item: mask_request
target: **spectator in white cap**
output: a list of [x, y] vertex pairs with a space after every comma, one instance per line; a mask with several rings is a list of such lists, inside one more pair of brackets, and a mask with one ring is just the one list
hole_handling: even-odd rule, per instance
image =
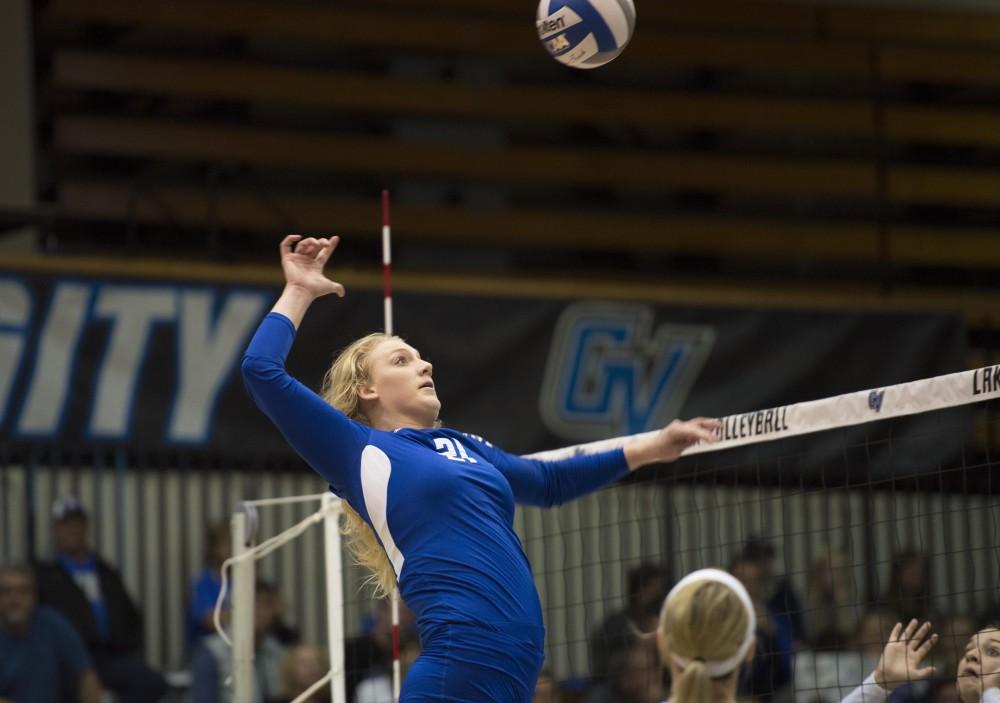
[[54, 501], [52, 513], [52, 532], [55, 551], [55, 559], [37, 566], [39, 602], [58, 611], [72, 623], [87, 647], [103, 687], [113, 692], [118, 703], [155, 703], [166, 693], [167, 685], [162, 676], [147, 665], [142, 654], [142, 622], [139, 610], [127, 591], [119, 572], [98, 555], [89, 545], [87, 513], [79, 498], [67, 496]]
[[[714, 569], [706, 569], [690, 573], [671, 590], [662, 607], [657, 637], [662, 663], [669, 668], [673, 685], [670, 703], [731, 703], [735, 702], [739, 668], [752, 659], [756, 643], [756, 617], [752, 601], [744, 586], [729, 573]], [[897, 623], [884, 649], [876, 670], [845, 699], [845, 703], [883, 703], [894, 688], [901, 684], [926, 679], [934, 673], [933, 667], [922, 667], [921, 663], [937, 641], [937, 634], [929, 637], [930, 623], [920, 624], [914, 619], [905, 627]]]

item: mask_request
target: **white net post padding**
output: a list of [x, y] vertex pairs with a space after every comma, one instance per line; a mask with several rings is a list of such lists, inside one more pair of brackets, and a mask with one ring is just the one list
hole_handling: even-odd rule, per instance
[[231, 620], [233, 642], [232, 655], [232, 685], [234, 696], [233, 700], [237, 702], [248, 702], [254, 700], [253, 686], [254, 682], [254, 611], [255, 589], [255, 559], [242, 556], [250, 551], [253, 538], [255, 513], [251, 506], [241, 505], [231, 518], [231, 530], [233, 554], [232, 573], [233, 586]]
[[330, 493], [325, 493], [321, 500], [322, 511], [324, 515], [325, 565], [327, 596], [327, 616], [330, 668], [332, 674], [331, 697], [332, 703], [346, 703], [346, 694], [343, 613], [344, 609], [343, 596], [343, 570], [341, 550], [341, 536], [339, 526], [339, 519], [342, 512], [340, 500], [336, 498]]
[[[328, 493], [249, 501], [240, 504], [230, 521], [234, 555], [222, 564], [222, 587], [215, 608], [215, 623], [217, 631], [232, 648], [232, 686], [234, 703], [251, 703], [254, 699], [254, 636], [255, 562], [298, 537], [312, 525], [323, 522], [324, 526], [330, 668], [326, 675], [297, 697], [292, 703], [301, 703], [327, 683], [331, 683], [331, 703], [346, 703], [343, 616], [343, 573], [339, 519], [342, 513], [340, 500]], [[289, 528], [256, 546], [257, 507], [316, 501], [321, 503], [321, 509]], [[227, 591], [227, 567], [232, 571], [232, 600], [230, 616], [232, 641], [221, 624], [221, 614]]]

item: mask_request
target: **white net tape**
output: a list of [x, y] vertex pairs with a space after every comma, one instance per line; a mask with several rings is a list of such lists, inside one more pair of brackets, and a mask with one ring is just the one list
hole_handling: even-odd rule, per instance
[[[769, 409], [720, 417], [723, 423], [722, 438], [718, 443], [696, 445], [686, 450], [684, 455], [716, 451], [827, 430], [980, 402], [1000, 397], [1000, 365], [988, 367], [836, 396]], [[656, 431], [629, 436], [625, 436], [527, 455], [531, 458], [553, 461], [582, 454], [592, 454], [618, 448], [638, 438], [653, 435]]]

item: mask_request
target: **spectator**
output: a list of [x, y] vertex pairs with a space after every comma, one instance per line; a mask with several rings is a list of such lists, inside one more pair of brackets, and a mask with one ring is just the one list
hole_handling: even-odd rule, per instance
[[[315, 645], [302, 643], [294, 646], [286, 653], [281, 667], [282, 695], [277, 699], [272, 699], [277, 703], [290, 703], [325, 676], [329, 670], [329, 660], [323, 649]], [[306, 699], [306, 703], [324, 703], [330, 701], [330, 687], [326, 684]]]
[[91, 549], [88, 543], [88, 517], [80, 501], [70, 495], [54, 502], [52, 528], [56, 555], [52, 562], [40, 564], [37, 569], [39, 602], [57, 610], [73, 624], [89, 651], [101, 684], [116, 695], [118, 703], [155, 703], [167, 692], [167, 684], [161, 675], [146, 664], [142, 651], [142, 622], [139, 610], [129, 595], [118, 572]]
[[740, 581], [748, 593], [755, 609], [757, 632], [757, 644], [753, 658], [744, 670], [739, 683], [739, 689], [742, 695], [754, 696], [766, 701], [784, 692], [791, 682], [793, 653], [793, 628], [788, 614], [777, 610], [766, 598], [767, 572], [762, 567], [760, 558], [748, 558], [745, 551], [731, 563], [730, 573]]
[[956, 663], [964, 657], [966, 645], [978, 629], [974, 620], [968, 616], [960, 614], [941, 619], [939, 629], [941, 640], [935, 653], [935, 663], [937, 671], [949, 674], [953, 671]]
[[935, 620], [930, 604], [930, 582], [929, 563], [924, 553], [910, 549], [896, 555], [893, 561], [890, 583], [880, 599], [880, 605], [893, 612], [896, 619], [905, 622], [915, 618], [920, 621]]
[[[201, 638], [214, 633], [214, 610], [221, 588], [221, 569], [223, 562], [231, 556], [232, 550], [229, 524], [223, 521], [213, 524], [207, 529], [204, 559], [204, 566], [192, 582], [189, 597], [187, 617], [187, 645], [191, 651]], [[228, 613], [224, 611], [224, 623], [228, 617]]]
[[[376, 669], [360, 682], [356, 690], [355, 703], [394, 703], [392, 692], [392, 670], [388, 664], [380, 669]], [[405, 678], [406, 673], [420, 654], [420, 644], [413, 626], [405, 628], [401, 625], [400, 632], [400, 663], [401, 677]]]
[[0, 702], [31, 703], [52, 703], [66, 697], [85, 703], [100, 703], [102, 693], [99, 682], [82, 641], [69, 622], [54, 610], [37, 606], [36, 584], [33, 572], [29, 567], [16, 565], [0, 566]]
[[586, 700], [587, 703], [658, 703], [663, 699], [662, 670], [653, 637], [633, 636], [630, 642], [612, 655], [608, 661], [608, 679], [590, 692]]
[[276, 589], [264, 596], [270, 599], [270, 605], [273, 615], [273, 624], [268, 632], [285, 648], [301, 643], [300, 632], [286, 623], [285, 619], [288, 609], [284, 595]]
[[776, 553], [773, 545], [762, 537], [756, 536], [750, 538], [744, 546], [741, 558], [757, 563], [763, 591], [762, 596], [772, 612], [790, 624], [792, 636], [795, 642], [806, 642], [806, 635], [802, 602], [786, 576], [776, 577], [774, 565]]
[[859, 623], [851, 643], [851, 648], [872, 659], [879, 657], [882, 651], [883, 644], [888, 638], [893, 626], [897, 622], [894, 613], [885, 609], [875, 609], [865, 613]]
[[632, 569], [627, 577], [627, 604], [624, 609], [613, 613], [607, 617], [591, 638], [591, 677], [597, 681], [607, 679], [609, 672], [608, 663], [612, 657], [628, 649], [637, 634], [652, 632], [658, 620], [658, 611], [669, 586], [668, 577], [664, 569], [659, 566], [647, 563]]
[[[254, 627], [254, 675], [255, 681], [253, 702], [243, 700], [239, 703], [264, 703], [281, 695], [281, 669], [286, 649], [269, 633], [275, 620], [274, 600], [272, 596], [277, 589], [263, 581], [258, 581], [255, 588]], [[216, 633], [202, 639], [192, 656], [192, 674], [191, 703], [232, 703], [232, 688], [225, 684], [231, 673], [231, 650], [220, 635]]]
[[531, 703], [558, 703], [559, 700], [557, 684], [551, 672], [548, 668], [544, 668], [539, 674]]
[[813, 563], [809, 572], [807, 596], [808, 611], [804, 622], [806, 639], [811, 646], [817, 649], [838, 650], [848, 650], [857, 625], [859, 605], [853, 583], [850, 561], [846, 553], [838, 548], [827, 546], [822, 549], [820, 554]]

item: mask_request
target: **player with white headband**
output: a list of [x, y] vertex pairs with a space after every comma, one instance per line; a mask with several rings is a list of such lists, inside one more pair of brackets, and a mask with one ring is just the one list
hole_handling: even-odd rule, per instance
[[[756, 644], [756, 618], [754, 606], [744, 586], [729, 573], [715, 569], [706, 569], [690, 573], [672, 589], [665, 600], [656, 635], [662, 663], [670, 669], [673, 688], [670, 703], [730, 703], [735, 702], [739, 668], [753, 658]], [[931, 677], [935, 668], [919, 666], [938, 640], [937, 633], [929, 637], [930, 623], [920, 624], [913, 619], [905, 628], [897, 622], [874, 672], [845, 699], [843, 703], [883, 703], [897, 686]]]

